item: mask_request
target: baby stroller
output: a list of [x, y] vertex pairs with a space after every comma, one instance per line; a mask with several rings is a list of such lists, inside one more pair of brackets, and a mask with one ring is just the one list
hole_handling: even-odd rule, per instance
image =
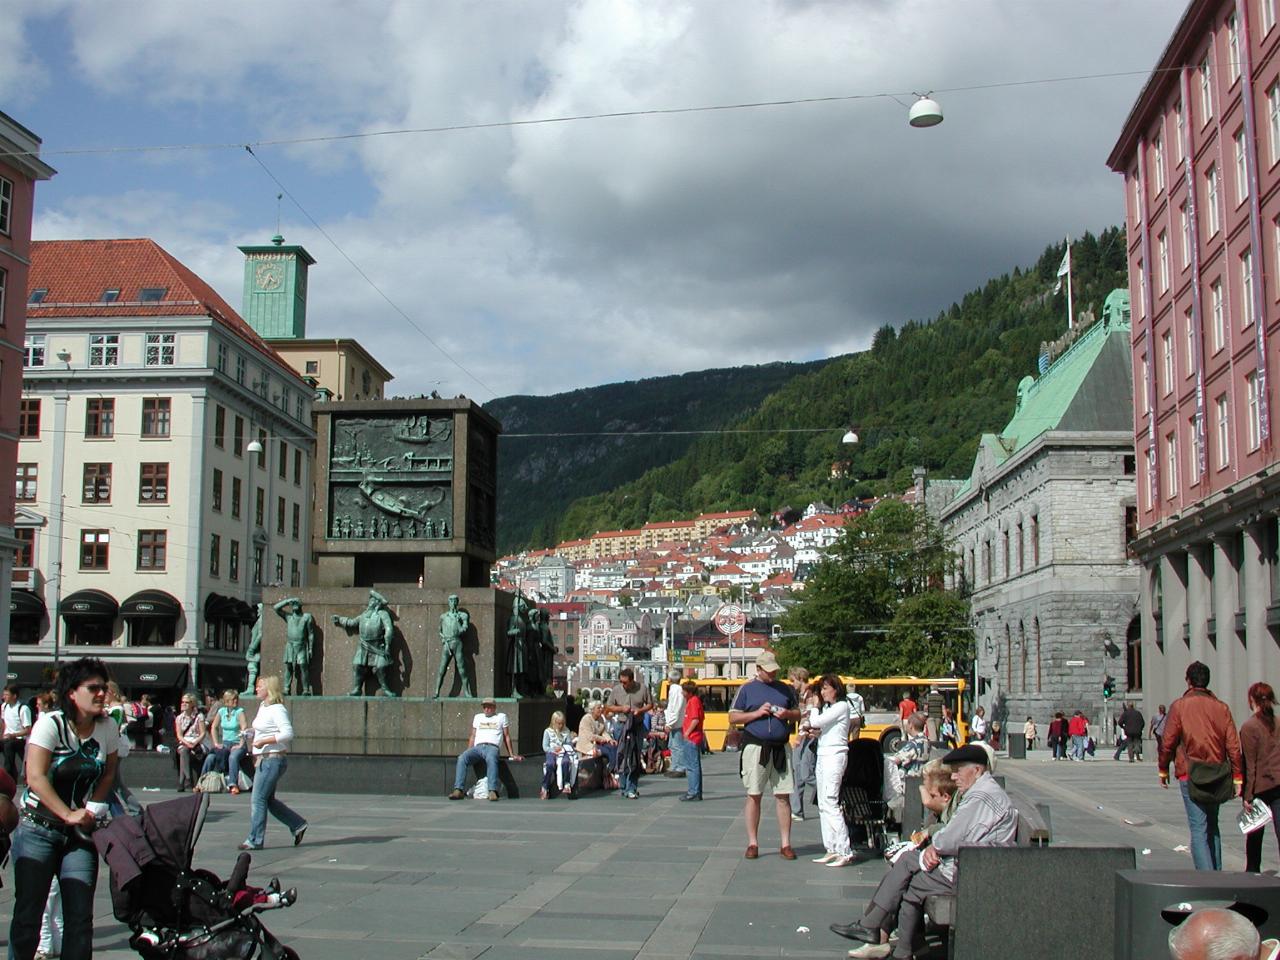
[[297, 960], [297, 953], [274, 938], [258, 918], [262, 911], [290, 906], [296, 899], [296, 890], [281, 891], [274, 877], [267, 890], [246, 886], [251, 856], [242, 852], [226, 883], [209, 871], [191, 868], [194, 849], [207, 815], [209, 795], [199, 794], [149, 805], [139, 816], [116, 818], [93, 834], [94, 844], [110, 869], [110, 890], [114, 916], [131, 928], [130, 947], [147, 960]]

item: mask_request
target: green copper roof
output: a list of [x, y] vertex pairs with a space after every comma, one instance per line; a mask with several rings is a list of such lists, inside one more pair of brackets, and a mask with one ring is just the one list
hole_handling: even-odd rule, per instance
[[[1133, 426], [1133, 390], [1131, 360], [1129, 293], [1120, 288], [1107, 296], [1102, 318], [1083, 330], [1037, 381], [1028, 375], [1019, 383], [1017, 404], [1013, 417], [999, 434], [983, 434], [979, 446], [989, 452], [993, 464], [1002, 464], [1048, 431], [1131, 431]], [[972, 488], [972, 477], [955, 493], [958, 498]]]

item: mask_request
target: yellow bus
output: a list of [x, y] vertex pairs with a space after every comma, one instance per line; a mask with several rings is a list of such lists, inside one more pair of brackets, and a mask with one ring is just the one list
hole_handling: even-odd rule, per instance
[[[894, 752], [903, 738], [899, 715], [899, 704], [907, 693], [924, 711], [927, 696], [931, 688], [936, 687], [955, 717], [961, 744], [967, 739], [966, 681], [961, 678], [930, 678], [900, 677], [869, 679], [841, 676], [846, 687], [856, 683], [856, 691], [864, 700], [866, 713], [860, 737], [879, 741], [886, 752]], [[722, 751], [729, 731], [728, 712], [739, 689], [748, 680], [743, 678], [697, 678], [698, 693], [704, 707], [706, 737], [711, 750]], [[658, 696], [665, 701], [670, 680], [663, 680]]]

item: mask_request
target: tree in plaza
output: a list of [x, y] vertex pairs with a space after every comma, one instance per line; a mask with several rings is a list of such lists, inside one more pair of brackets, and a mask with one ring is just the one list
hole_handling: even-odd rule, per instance
[[968, 627], [968, 601], [942, 587], [952, 557], [939, 527], [920, 509], [889, 499], [871, 511], [852, 518], [816, 568], [796, 604], [783, 620], [783, 634], [775, 648], [783, 665], [801, 664], [813, 672], [838, 672], [870, 677], [906, 674], [921, 676], [950, 674], [953, 662], [962, 663], [971, 656], [972, 637]]

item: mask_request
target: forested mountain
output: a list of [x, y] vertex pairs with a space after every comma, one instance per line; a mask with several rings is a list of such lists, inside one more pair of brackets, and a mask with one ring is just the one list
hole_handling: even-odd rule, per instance
[[[566, 506], [577, 498], [610, 491], [640, 476], [652, 468], [679, 459], [699, 437], [671, 432], [716, 430], [751, 413], [767, 397], [801, 374], [815, 371], [831, 361], [823, 360], [810, 363], [784, 363], [711, 370], [605, 385], [546, 397], [516, 396], [497, 398], [484, 407], [504, 424], [498, 460], [498, 509], [499, 551], [553, 545]], [[546, 436], [561, 433], [587, 436]]]
[[[601, 438], [578, 446], [569, 463], [548, 444], [521, 457], [513, 439], [505, 442], [503, 477], [517, 476], [519, 484], [499, 479], [506, 545], [549, 546], [562, 539], [693, 515], [702, 511], [752, 508], [763, 512], [820, 499], [835, 505], [853, 496], [904, 489], [916, 464], [944, 476], [968, 476], [980, 434], [1001, 428], [1012, 414], [1017, 381], [1035, 372], [1040, 343], [1059, 337], [1066, 327], [1065, 291], [1052, 292], [1064, 246], [1048, 247], [1033, 266], [989, 281], [929, 321], [880, 328], [869, 351], [837, 358], [790, 378], [750, 413], [734, 419], [727, 432], [695, 438]], [[528, 404], [539, 411], [541, 430], [625, 429], [632, 419], [616, 410], [603, 392], [582, 391], [557, 397], [495, 401], [490, 407], [513, 433], [532, 428], [533, 416], [515, 417]], [[1075, 241], [1072, 248], [1075, 308], [1099, 313], [1107, 292], [1127, 285], [1124, 232], [1113, 228]], [[673, 377], [692, 388], [682, 404], [669, 404], [649, 415], [669, 430], [704, 428], [712, 417], [695, 418], [719, 389], [706, 373], [694, 381]], [[604, 491], [566, 504], [560, 497], [573, 485], [593, 481]], [[840, 442], [847, 426], [855, 425], [863, 441], [854, 447]], [[537, 525], [512, 523], [524, 512], [537, 512]], [[841, 478], [832, 479], [832, 465], [847, 462]], [[641, 409], [658, 398], [654, 395], [634, 398]], [[638, 463], [656, 464], [671, 459], [639, 475]], [[673, 459], [680, 443], [689, 448]], [[751, 372], [755, 379], [773, 368]]]

